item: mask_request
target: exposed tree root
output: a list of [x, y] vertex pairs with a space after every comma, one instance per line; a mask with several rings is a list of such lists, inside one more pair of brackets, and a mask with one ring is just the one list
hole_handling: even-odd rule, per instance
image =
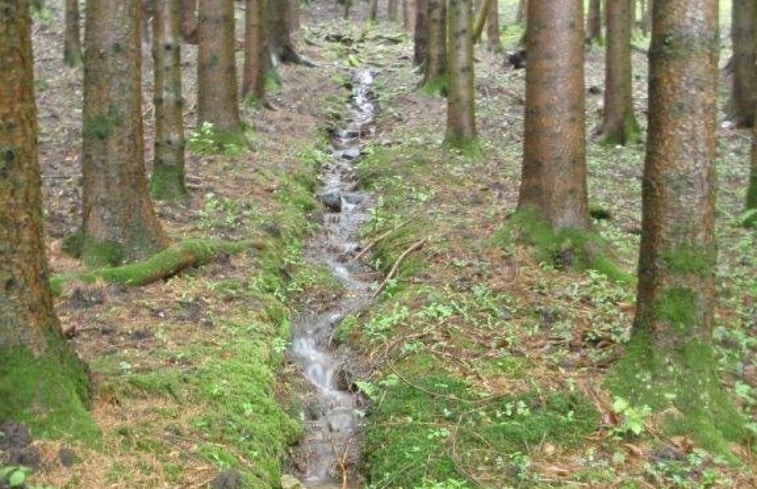
[[193, 239], [179, 242], [152, 256], [143, 261], [116, 267], [109, 267], [92, 270], [72, 272], [54, 275], [50, 280], [50, 287], [54, 295], [60, 295], [67, 284], [74, 282], [82, 282], [90, 284], [99, 280], [109, 283], [121, 284], [129, 286], [141, 286], [172, 277], [189, 267], [201, 265], [223, 254], [234, 254], [250, 248], [262, 249], [263, 244], [253, 241], [246, 241], [230, 242], [207, 239]]

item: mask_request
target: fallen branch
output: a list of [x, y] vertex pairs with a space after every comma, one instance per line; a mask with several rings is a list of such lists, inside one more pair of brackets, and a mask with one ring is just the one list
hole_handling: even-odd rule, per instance
[[105, 282], [133, 286], [141, 286], [172, 277], [189, 267], [202, 265], [221, 254], [234, 254], [250, 248], [262, 249], [262, 244], [251, 241], [228, 242], [224, 241], [203, 239], [181, 241], [155, 254], [143, 261], [116, 267], [110, 267], [93, 270], [71, 272], [53, 275], [50, 280], [50, 288], [54, 295], [60, 295], [63, 291], [64, 285], [71, 282], [82, 282], [90, 284], [100, 280]]
[[386, 231], [373, 240], [360, 250], [349, 262], [355, 262], [372, 249], [372, 247], [403, 226], [410, 222], [410, 219], [409, 219], [402, 222], [393, 228]]
[[396, 273], [401, 263], [407, 255], [408, 255], [413, 251], [420, 248], [427, 240], [427, 238], [423, 238], [413, 244], [402, 253], [396, 261], [384, 280], [376, 290], [373, 295], [373, 298], [377, 297], [386, 286]]

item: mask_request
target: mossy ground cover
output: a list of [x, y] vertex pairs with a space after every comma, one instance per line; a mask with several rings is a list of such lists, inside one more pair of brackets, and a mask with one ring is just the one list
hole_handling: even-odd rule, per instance
[[[38, 441], [45, 464], [32, 480], [59, 488], [207, 487], [224, 469], [238, 470], [249, 487], [276, 487], [284, 447], [297, 437], [300, 408], [292, 399], [285, 351], [289, 321], [301, 295], [326, 301], [336, 285], [322, 270], [305, 264], [302, 244], [320, 207], [313, 197], [316, 165], [325, 162], [324, 128], [338, 120], [349, 67], [370, 67], [377, 72], [375, 89], [380, 112], [379, 129], [358, 168], [361, 186], [376, 193], [378, 204], [364, 228], [363, 243], [373, 243], [365, 259], [386, 274], [409, 248], [424, 239], [423, 246], [406, 255], [372, 307], [345, 320], [334, 337], [363, 354], [373, 373], [361, 383], [372, 405], [366, 412], [363, 470], [370, 488], [440, 489], [528, 487], [648, 488], [754, 487], [753, 447], [743, 443], [727, 447], [742, 462], [730, 464], [714, 450], [707, 451], [682, 429], [669, 431], [652, 400], [614, 399], [606, 377], [627, 349], [634, 310], [634, 286], [589, 267], [565, 267], [555, 263], [553, 247], [543, 256], [530, 240], [502, 239], [517, 202], [522, 140], [524, 71], [507, 69], [501, 57], [478, 49], [476, 92], [481, 154], [472, 155], [444, 146], [445, 100], [418, 90], [419, 77], [410, 64], [412, 46], [396, 27], [337, 21], [335, 2], [310, 2], [300, 37], [306, 56], [321, 62], [317, 69], [280, 66], [281, 88], [273, 96], [277, 112], [247, 106], [243, 110], [255, 136], [254, 151], [227, 151], [210, 157], [190, 153], [187, 164], [188, 201], [159, 204], [159, 214], [173, 239], [211, 238], [226, 242], [253, 240], [264, 248], [220, 255], [204, 266], [138, 289], [98, 282], [71, 288], [58, 302], [58, 313], [79, 354], [91, 365], [96, 387], [92, 415], [101, 433], [100, 448], [72, 445], [82, 463], [66, 469], [55, 460], [62, 441]], [[719, 133], [717, 307], [714, 355], [726, 394], [748, 421], [755, 418], [755, 234], [739, 226], [747, 177], [748, 134], [725, 126]], [[69, 137], [81, 124], [76, 120], [81, 72], [58, 66], [63, 4], [48, 2], [56, 21], [35, 30], [46, 61], [38, 64], [41, 144], [48, 235], [55, 272], [73, 273], [79, 265], [59, 251], [62, 239], [77, 228], [76, 151]], [[611, 147], [590, 139], [587, 164], [597, 246], [623, 275], [634, 275], [638, 242], [643, 145]], [[646, 57], [634, 52], [636, 114], [644, 132]], [[597, 46], [587, 48], [587, 87], [602, 87], [603, 51]], [[587, 94], [588, 132], [600, 123], [602, 96]], [[523, 29], [503, 26], [505, 50], [514, 50]], [[183, 45], [185, 80], [192, 86], [194, 48]], [[503, 22], [513, 18], [515, 1], [500, 1]], [[558, 256], [567, 239], [557, 239]], [[651, 415], [638, 402], [650, 402]]]

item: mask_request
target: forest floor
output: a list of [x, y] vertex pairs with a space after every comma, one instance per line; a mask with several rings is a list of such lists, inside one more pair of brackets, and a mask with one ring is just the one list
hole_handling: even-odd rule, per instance
[[[165, 281], [138, 288], [100, 284], [68, 284], [55, 309], [77, 352], [90, 365], [95, 383], [92, 415], [101, 431], [100, 440], [47, 440], [44, 433], [34, 433], [35, 469], [29, 479], [31, 488], [278, 488], [291, 448], [301, 434], [303, 384], [288, 351], [290, 322], [304, 310], [322, 308], [345, 292], [326, 270], [303, 257], [304, 245], [320, 223], [323, 210], [316, 198], [319, 166], [329, 157], [328, 129], [343, 117], [352, 70], [371, 68], [379, 111], [377, 130], [356, 166], [361, 185], [377, 201], [361, 239], [372, 247], [365, 260], [385, 275], [399, 260], [398, 271], [371, 307], [342, 321], [333, 339], [352, 348], [363, 364], [358, 385], [368, 402], [361, 458], [350, 466], [370, 488], [440, 489], [529, 487], [622, 488], [757, 487], [753, 445], [732, 445], [736, 461], [699, 447], [692, 436], [668, 437], [643, 406], [625, 406], [604, 386], [604, 379], [624, 350], [634, 313], [634, 276], [640, 228], [640, 180], [645, 151], [641, 142], [627, 147], [601, 147], [591, 135], [601, 116], [604, 53], [600, 47], [587, 47], [586, 70], [589, 197], [600, 246], [623, 273], [609, 277], [601, 271], [566, 268], [573, 246], [565, 241], [541, 248], [525, 245], [508, 231], [508, 217], [516, 208], [521, 159], [525, 71], [507, 66], [504, 55], [477, 47], [476, 82], [478, 126], [483, 158], [443, 148], [446, 99], [418, 90], [419, 75], [412, 65], [412, 44], [398, 25], [365, 23], [362, 1], [350, 22], [340, 20], [335, 2], [321, 0], [305, 6], [296, 46], [318, 67], [280, 65], [281, 86], [269, 97], [277, 111], [245, 106], [242, 113], [254, 133], [253, 148], [231, 147], [221, 154], [207, 155], [214, 142], [195, 127], [195, 47], [182, 45], [187, 113], [189, 201], [178, 204], [156, 204], [162, 223], [174, 241], [200, 236], [260, 243], [250, 252], [224, 256]], [[716, 353], [722, 382], [754, 432], [757, 409], [757, 234], [738, 226], [748, 175], [749, 133], [731, 127], [719, 113], [718, 160]], [[80, 264], [62, 251], [64, 239], [78, 228], [80, 216], [81, 70], [62, 66], [63, 1], [48, 1], [47, 15], [35, 20], [34, 37], [46, 229], [53, 272], [76, 270]], [[634, 98], [641, 125], [646, 128], [646, 56], [634, 52]], [[151, 62], [146, 50], [144, 70], [146, 161], [151, 161]], [[503, 28], [504, 51], [514, 50], [521, 29]], [[502, 2], [503, 25], [511, 22], [515, 2]], [[720, 106], [727, 98], [724, 72]], [[423, 247], [404, 253], [423, 239]]]

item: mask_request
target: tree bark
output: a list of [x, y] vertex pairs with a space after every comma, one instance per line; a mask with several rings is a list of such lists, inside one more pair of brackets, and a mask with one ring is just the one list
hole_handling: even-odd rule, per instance
[[311, 66], [313, 64], [305, 60], [298, 54], [291, 39], [291, 31], [289, 2], [294, 0], [269, 0], [268, 8], [269, 28], [269, 48], [276, 60], [285, 63], [293, 63]]
[[198, 40], [198, 124], [205, 122], [213, 124], [214, 129], [221, 132], [234, 132], [240, 128], [240, 120], [238, 104], [235, 55], [234, 18], [234, 0], [200, 0], [199, 7]]
[[86, 16], [83, 126], [83, 214], [81, 259], [88, 265], [112, 264], [144, 258], [167, 245], [167, 239], [154, 212], [148, 193], [144, 165], [141, 88], [141, 49], [139, 33], [140, 0], [126, 0], [115, 3], [99, 0], [88, 0]]
[[733, 66], [732, 87], [728, 110], [730, 118], [740, 127], [749, 127], [754, 123], [755, 115], [755, 102], [757, 102], [757, 0], [733, 0], [732, 7], [732, 17], [731, 36], [733, 47]]
[[443, 89], [446, 82], [445, 78], [447, 74], [447, 0], [428, 0], [427, 46], [426, 63], [424, 77], [424, 85], [431, 86], [435, 86]]
[[501, 50], [500, 26], [499, 21], [499, 0], [491, 0], [488, 7], [486, 24], [487, 26], [487, 49], [494, 52]]
[[37, 157], [37, 131], [29, 3], [25, 0], [0, 0], [0, 70], [4, 79], [0, 85], [0, 359], [0, 419], [28, 423], [34, 430], [54, 436], [86, 437], [97, 432], [83, 407], [88, 400], [89, 381], [84, 366], [66, 343], [54, 312], [52, 298], [48, 284], [48, 267], [45, 255], [40, 172]]
[[528, 0], [519, 0], [518, 5], [516, 11], [516, 17], [515, 22], [520, 24], [525, 22], [527, 15], [526, 15], [528, 7]]
[[[586, 42], [590, 43], [601, 40], [602, 36], [602, 25], [601, 18], [602, 20], [601, 10], [602, 4], [601, 0], [589, 0], [589, 8], [586, 25]], [[616, 0], [611, 0], [607, 3], [612, 3]]]
[[518, 207], [522, 209], [532, 209], [555, 230], [570, 228], [582, 230], [589, 227], [586, 183], [585, 150], [584, 54], [583, 41], [582, 0], [566, 0], [558, 2], [529, 2], [527, 19], [527, 51], [524, 156]]
[[79, 66], [82, 61], [79, 0], [66, 0], [65, 7], [65, 22], [64, 45], [64, 61], [67, 66], [74, 67]]
[[613, 0], [606, 3], [606, 61], [603, 121], [601, 136], [602, 141], [608, 144], [616, 144], [625, 145], [638, 137], [639, 128], [633, 109], [631, 43], [631, 33], [628, 18], [630, 14], [630, 0]]
[[300, 22], [300, 0], [288, 0], [289, 9], [288, 12], [289, 20], [288, 18], [290, 33], [294, 33], [298, 31], [301, 27]]
[[415, 32], [416, 10], [417, 7], [416, 0], [404, 0], [403, 19], [403, 23], [404, 29], [408, 32], [413, 33]]
[[719, 45], [717, 0], [668, 0], [654, 2], [649, 81], [649, 126], [642, 192], [642, 224], [637, 303], [631, 342], [618, 368], [623, 394], [635, 405], [648, 404], [662, 413], [675, 411], [676, 434], [687, 432], [712, 447], [729, 450], [721, 439], [741, 433], [743, 422], [730, 405], [719, 384], [712, 351], [713, 309], [715, 297], [715, 171], [717, 90]]
[[422, 65], [426, 62], [428, 46], [428, 12], [429, 0], [416, 0], [416, 12], [414, 38], [414, 64], [417, 66]]
[[183, 110], [184, 102], [182, 92], [180, 47], [179, 0], [155, 0], [155, 10], [153, 24], [154, 95], [155, 119], [154, 162], [150, 185], [151, 197], [161, 200], [174, 200], [184, 198], [187, 194], [184, 179], [184, 170], [185, 142], [183, 124]]
[[448, 24], [448, 43], [447, 47], [448, 57], [448, 81], [446, 142], [454, 146], [465, 146], [476, 141], [477, 135], [475, 120], [475, 110], [473, 40], [471, 30], [472, 0], [449, 0], [447, 16]]
[[377, 21], [378, 9], [378, 0], [369, 0], [368, 13], [368, 20], [373, 22]]
[[388, 0], [387, 11], [387, 17], [390, 22], [396, 22], [398, 18], [399, 4], [399, 0]]
[[[757, 123], [754, 123], [752, 130], [751, 155], [750, 174], [746, 200], [746, 209], [755, 211], [757, 208]], [[748, 227], [757, 227], [757, 214], [753, 214], [744, 224]], [[754, 110], [757, 111], [757, 103]]]
[[186, 42], [192, 44], [197, 44], [198, 40], [197, 27], [197, 0], [180, 0], [180, 27], [182, 39]]
[[242, 92], [245, 97], [251, 97], [261, 101], [265, 99], [266, 75], [269, 65], [268, 32], [268, 0], [246, 0], [245, 29], [245, 51]]

